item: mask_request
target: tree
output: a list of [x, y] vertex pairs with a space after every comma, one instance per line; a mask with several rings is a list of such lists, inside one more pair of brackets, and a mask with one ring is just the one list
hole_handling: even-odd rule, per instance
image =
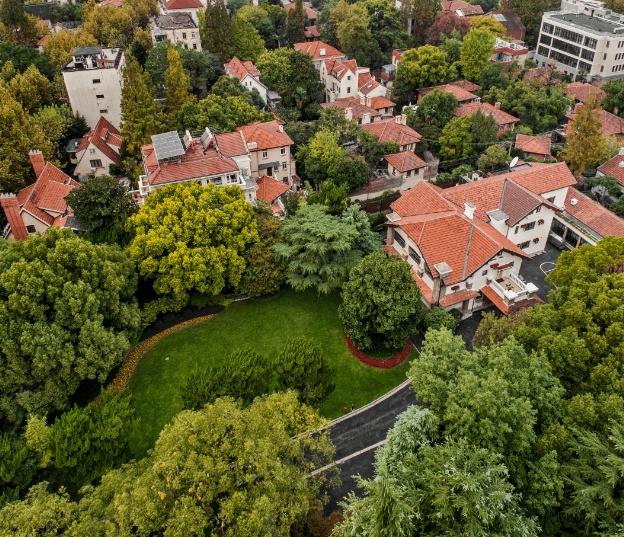
[[495, 121], [493, 114], [484, 115], [479, 108], [479, 110], [471, 116], [472, 122], [471, 128], [472, 140], [476, 150], [482, 150], [487, 146], [495, 142], [498, 138], [498, 127]]
[[439, 128], [443, 129], [453, 117], [453, 113], [458, 105], [458, 100], [453, 93], [447, 92], [437, 89], [435, 89], [423, 97], [418, 103], [418, 108], [416, 112], [416, 121], [430, 125], [434, 125]]
[[233, 31], [232, 22], [229, 17], [225, 6], [223, 0], [208, 0], [203, 15], [203, 20], [200, 20], [200, 31], [203, 48], [208, 50], [217, 56], [222, 63], [229, 62], [236, 52], [236, 39]]
[[126, 189], [118, 180], [106, 175], [91, 178], [79, 188], [70, 191], [65, 199], [77, 218], [92, 232], [122, 228], [126, 221], [127, 215], [138, 211], [138, 206]]
[[436, 16], [441, 10], [441, 5], [439, 0], [404, 0], [401, 5], [401, 17], [405, 29], [411, 28], [411, 32], [416, 40], [421, 43], [423, 42], [427, 31], [433, 24]]
[[293, 38], [294, 42], [305, 42], [305, 25], [306, 17], [302, 0], [295, 0], [295, 7], [288, 10], [286, 19], [288, 23], [292, 24], [293, 28]]
[[500, 63], [496, 62], [489, 65], [482, 70], [479, 81], [480, 84], [484, 93], [488, 93], [493, 86], [499, 89], [504, 90], [508, 87], [510, 82], [509, 79], [502, 69]]
[[42, 415], [50, 411], [67, 409], [69, 399], [84, 379], [96, 379], [102, 383], [113, 368], [120, 363], [139, 327], [140, 319], [137, 303], [134, 297], [137, 281], [134, 265], [118, 247], [95, 245], [79, 238], [70, 231], [50, 227], [44, 236], [30, 236], [28, 240], [10, 242], [0, 253], [0, 358], [0, 409], [5, 419], [19, 424], [26, 411]]
[[471, 29], [487, 29], [493, 36], [501, 38], [507, 38], [507, 33], [505, 27], [499, 21], [492, 17], [480, 16], [470, 18], [470, 25]]
[[335, 17], [333, 22], [340, 49], [350, 56], [355, 54], [356, 52], [364, 47], [366, 43], [372, 39], [372, 35], [370, 30], [368, 21], [369, 17], [368, 12], [365, 6], [360, 4], [353, 4], [349, 5], [345, 0], [341, 0], [336, 8], [332, 13], [340, 13], [339, 20]]
[[621, 80], [606, 82], [602, 87], [602, 88], [607, 94], [601, 106], [607, 111], [612, 113], [616, 113], [620, 115], [624, 114], [624, 84], [621, 84]]
[[30, 416], [26, 427], [25, 436], [30, 448], [41, 453], [43, 466], [52, 466], [64, 473], [64, 482], [73, 484], [78, 488], [99, 478], [113, 468], [118, 467], [130, 458], [130, 438], [137, 423], [130, 395], [103, 391], [101, 401], [83, 408], [77, 406], [58, 417], [52, 426], [47, 426], [45, 418]]
[[277, 243], [274, 248], [277, 256], [287, 263], [288, 282], [295, 290], [303, 290], [313, 287], [325, 295], [343, 284], [351, 270], [361, 258], [371, 252], [372, 241], [362, 241], [362, 232], [355, 223], [347, 222], [343, 218], [329, 214], [326, 206], [318, 204], [311, 204], [299, 209], [296, 215], [286, 220], [281, 232], [281, 242]]
[[581, 107], [571, 125], [570, 132], [567, 137], [566, 145], [560, 156], [566, 163], [578, 181], [581, 177], [582, 173], [586, 168], [599, 162], [602, 153], [603, 143], [602, 125], [598, 113], [599, 105], [597, 93], [593, 93], [590, 97]]
[[479, 169], [486, 170], [488, 169], [492, 171], [506, 166], [510, 161], [507, 151], [502, 147], [498, 145], [492, 145], [487, 148], [477, 161], [477, 165]]
[[49, 80], [40, 73], [34, 65], [29, 66], [23, 74], [17, 72], [13, 67], [12, 62], [6, 62], [0, 73], [0, 84], [4, 86], [8, 91], [11, 97], [21, 104], [25, 112], [32, 115], [38, 112], [42, 107], [52, 104], [55, 97], [56, 92]]
[[401, 19], [401, 11], [393, 4], [384, 0], [363, 0], [362, 5], [368, 10], [368, 26], [370, 30], [372, 39], [379, 47], [380, 53], [385, 54], [396, 48], [408, 48], [412, 43], [412, 37], [403, 29]]
[[472, 116], [462, 116], [451, 119], [444, 128], [442, 135], [439, 140], [440, 144], [440, 154], [444, 160], [452, 160], [465, 158], [469, 156], [473, 153], [472, 138]]
[[0, 70], [5, 63], [10, 61], [15, 69], [20, 73], [24, 73], [30, 65], [34, 65], [38, 70], [42, 74], [52, 81], [58, 72], [56, 68], [51, 62], [46, 52], [40, 53], [27, 47], [16, 45], [10, 42], [2, 42], [0, 45]]
[[527, 44], [533, 47], [537, 47], [537, 41], [540, 31], [542, 17], [544, 12], [552, 9], [552, 4], [547, 0], [500, 0], [499, 9], [515, 9], [526, 28], [526, 37]]
[[301, 403], [312, 406], [317, 406], [326, 399], [335, 388], [332, 379], [334, 373], [325, 359], [321, 348], [305, 337], [294, 337], [288, 339], [278, 354], [274, 366], [277, 375], [278, 389], [283, 391], [288, 390], [297, 390]]
[[123, 73], [123, 83], [121, 104], [122, 120], [120, 131], [125, 145], [126, 151], [137, 159], [141, 157], [140, 149], [142, 145], [150, 143], [151, 136], [160, 133], [163, 127], [163, 118], [154, 99], [154, 92], [149, 75], [140, 66], [136, 60], [129, 58]]
[[69, 105], [65, 104], [62, 105], [48, 106], [41, 109], [33, 118], [54, 148], [53, 159], [61, 163], [61, 167], [65, 168], [69, 163], [69, 156], [66, 150], [67, 144], [73, 139], [82, 138], [82, 136], [90, 131], [83, 117], [78, 114], [74, 115]]
[[339, 314], [351, 341], [361, 349], [369, 349], [375, 344], [381, 344], [387, 347], [394, 348], [402, 346], [418, 324], [423, 314], [420, 298], [420, 289], [411, 275], [409, 266], [396, 256], [389, 256], [383, 251], [377, 251], [365, 257], [350, 273], [348, 282], [344, 284], [342, 292], [342, 303], [339, 309]]
[[468, 80], [475, 81], [479, 80], [482, 72], [488, 64], [494, 49], [495, 37], [488, 29], [482, 28], [480, 29], [471, 29], [464, 39], [461, 50], [461, 58], [462, 70], [464, 77]]
[[179, 54], [175, 48], [168, 41], [167, 54], [168, 67], [165, 76], [166, 95], [165, 102], [168, 115], [176, 112], [181, 108], [183, 104], [192, 100], [192, 98], [189, 94], [190, 86], [189, 81], [183, 70]]
[[[278, 242], [282, 225], [279, 219], [274, 217], [271, 212], [256, 210], [255, 216], [257, 223], [260, 242], [253, 245], [244, 252], [245, 268], [241, 280], [240, 289], [253, 297], [276, 293], [286, 281], [286, 274], [285, 267], [276, 259], [273, 246]], [[289, 205], [285, 203], [286, 208], [289, 215], [297, 211], [288, 210]], [[298, 194], [292, 194], [298, 199]]]
[[19, 438], [15, 435], [4, 433], [0, 438], [0, 510], [6, 503], [19, 500], [29, 488], [37, 472], [39, 460], [36, 453], [30, 450], [23, 438]]
[[225, 98], [235, 96], [240, 97], [248, 103], [257, 109], [260, 110], [265, 108], [265, 104], [257, 89], [250, 90], [241, 84], [238, 78], [231, 78], [227, 76], [221, 76], [219, 80], [211, 87], [211, 94]]
[[52, 35], [44, 42], [43, 47], [49, 58], [51, 63], [58, 69], [62, 68], [72, 57], [71, 54], [75, 47], [90, 46], [97, 46], [97, 42], [94, 36], [87, 32], [83, 28], [79, 28], [72, 32], [68, 30], [64, 29], [60, 32]]
[[333, 180], [326, 180], [320, 184], [319, 192], [310, 194], [307, 200], [307, 204], [311, 205], [318, 204], [324, 205], [327, 209], [328, 214], [336, 216], [341, 214], [344, 210], [350, 206], [351, 202], [349, 198], [347, 197], [345, 189], [341, 186], [336, 184]]
[[609, 176], [602, 176], [590, 178], [587, 184], [591, 188], [591, 192], [597, 201], [604, 205], [609, 200], [609, 196], [619, 197], [622, 193], [621, 188], [615, 177]]
[[154, 290], [161, 295], [184, 297], [192, 290], [213, 295], [219, 294], [226, 285], [237, 287], [244, 268], [243, 253], [248, 246], [258, 241], [258, 234], [252, 206], [245, 202], [245, 192], [237, 186], [216, 187], [213, 183], [203, 188], [197, 181], [159, 188], [149, 196], [141, 210], [128, 220], [127, 228], [135, 234], [132, 242], [127, 249], [129, 257], [135, 262], [142, 277], [153, 281]]
[[22, 2], [18, 0], [2, 0], [0, 3], [0, 22], [9, 32], [13, 37], [10, 41], [17, 42], [20, 31], [20, 28], [26, 24], [28, 19]]
[[395, 91], [398, 95], [402, 95], [404, 91], [414, 93], [416, 89], [424, 87], [435, 86], [448, 76], [449, 70], [446, 57], [446, 53], [435, 47], [430, 45], [425, 45], [417, 49], [413, 49], [406, 51], [403, 58], [398, 64], [396, 76]]
[[251, 23], [246, 20], [243, 16], [237, 15], [232, 20], [232, 30], [234, 35], [236, 55], [241, 61], [250, 61], [255, 62], [258, 57], [264, 53], [264, 43], [256, 30]]
[[458, 31], [462, 37], [466, 35], [470, 29], [471, 23], [467, 17], [458, 17], [454, 11], [446, 10], [437, 14], [433, 24], [427, 31], [427, 44], [436, 45], [440, 44], [441, 36], [445, 36], [449, 39], [454, 30]]
[[217, 399], [225, 396], [240, 399], [245, 406], [252, 403], [255, 398], [267, 392], [271, 375], [267, 359], [251, 349], [244, 350], [238, 349], [230, 355], [226, 361], [220, 366], [208, 366], [205, 371], [195, 371], [189, 376], [182, 392], [183, 408], [189, 410], [200, 410], [207, 404], [214, 404]]

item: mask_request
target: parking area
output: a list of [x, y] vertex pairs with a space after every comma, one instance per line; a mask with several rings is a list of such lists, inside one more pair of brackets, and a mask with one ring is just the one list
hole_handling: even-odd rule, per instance
[[528, 282], [534, 283], [538, 288], [537, 294], [542, 300], [547, 301], [549, 291], [556, 288], [545, 282], [546, 275], [555, 268], [557, 259], [562, 252], [549, 243], [547, 243], [545, 253], [536, 256], [529, 260], [523, 261], [520, 271], [520, 275]]

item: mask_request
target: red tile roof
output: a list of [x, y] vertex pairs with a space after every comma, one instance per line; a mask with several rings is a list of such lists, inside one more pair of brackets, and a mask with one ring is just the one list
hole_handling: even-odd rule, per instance
[[259, 188], [256, 192], [256, 197], [261, 200], [265, 201], [267, 203], [272, 203], [276, 200], [283, 194], [290, 190], [290, 186], [284, 182], [278, 181], [265, 175], [266, 176], [261, 177], [256, 181]]
[[325, 63], [325, 68], [327, 71], [328, 75], [331, 75], [338, 80], [342, 80], [347, 73], [350, 73], [355, 76], [357, 72], [357, 64], [355, 60], [346, 60], [342, 61], [338, 60], [330, 60]]
[[409, 126], [397, 123], [397, 118], [401, 116], [396, 116], [385, 120], [377, 121], [373, 123], [361, 126], [362, 128], [372, 133], [377, 134], [379, 142], [383, 143], [387, 141], [393, 141], [397, 143], [401, 146], [418, 143], [423, 137]]
[[[530, 163], [530, 168], [523, 169], [511, 172], [505, 176], [510, 177], [515, 183], [536, 194], [540, 195], [563, 188], [576, 185], [577, 182], [564, 162], [550, 164], [540, 163]], [[487, 178], [476, 182], [485, 181], [492, 178]]]
[[284, 132], [280, 132], [281, 123], [276, 120], [268, 122], [256, 122], [237, 128], [238, 131], [242, 133], [247, 144], [253, 143], [257, 143], [257, 149], [251, 150], [252, 151], [264, 150], [269, 149], [293, 145], [295, 144], [290, 137]]
[[457, 81], [450, 84], [450, 85], [458, 87], [465, 91], [472, 93], [472, 92], [480, 90], [482, 88], [479, 85], [466, 80], [461, 80], [463, 81]]
[[321, 108], [326, 109], [335, 107], [344, 109], [351, 108], [352, 119], [356, 121], [364, 118], [364, 114], [370, 114], [371, 118], [382, 116], [378, 111], [372, 108], [362, 105], [359, 98], [341, 98], [329, 103], [321, 103]]
[[[335, 48], [321, 41], [316, 41], [312, 42], [296, 43], [293, 46], [295, 50], [305, 52], [309, 54], [313, 57], [313, 60], [325, 60], [341, 58], [346, 58], [346, 55]], [[322, 56], [321, 53], [322, 50], [326, 51]]]
[[411, 271], [412, 276], [417, 283], [421, 291], [422, 296], [426, 299], [429, 304], [433, 304], [434, 300], [433, 299], [433, 292], [432, 290], [423, 279], [422, 280], [412, 268]]
[[510, 306], [506, 304], [501, 296], [493, 289], [489, 286], [485, 286], [481, 288], [481, 292], [500, 310], [503, 314], [508, 315]]
[[98, 4], [102, 6], [110, 5], [114, 7], [121, 7], [123, 4], [123, 0], [104, 0]]
[[575, 82], [573, 83], [569, 83], [564, 90], [564, 93], [573, 98], [581, 102], [585, 102], [591, 94], [598, 93], [603, 100], [607, 95], [605, 91], [598, 87], [588, 83]]
[[20, 213], [20, 205], [16, 196], [11, 198], [4, 198], [0, 199], [0, 205], [4, 211], [14, 239], [17, 240], [24, 240], [28, 237], [28, 233]]
[[543, 138], [521, 134], [519, 133], [516, 137], [516, 148], [520, 149], [525, 153], [532, 153], [551, 157], [550, 149], [551, 143], [551, 139], [547, 137]]
[[532, 68], [527, 71], [524, 76], [524, 80], [535, 80], [539, 79], [545, 82], [551, 78], [555, 81], [560, 79], [565, 76], [563, 72], [555, 70], [554, 67], [547, 66], [549, 67], [541, 66], [543, 67]]
[[[589, 198], [575, 189], [569, 188], [565, 202], [565, 212], [586, 226], [601, 237], [605, 237], [609, 235], [620, 237], [624, 237], [624, 220], [619, 217], [595, 201]], [[572, 206], [572, 199], [577, 199], [576, 203]]]
[[235, 56], [229, 62], [224, 64], [224, 66], [232, 77], [235, 77], [241, 80], [248, 74], [255, 78], [260, 77], [260, 73], [255, 66], [251, 61], [247, 61], [243, 62]]
[[80, 161], [86, 153], [79, 155], [78, 154], [85, 151], [91, 143], [108, 158], [120, 166], [123, 161], [118, 153], [109, 146], [121, 147], [121, 139], [120, 132], [109, 122], [102, 116], [101, 116], [93, 130], [84, 135], [76, 153]]
[[171, 10], [180, 9], [200, 9], [204, 7], [200, 0], [164, 0], [165, 5], [167, 9]]
[[431, 184], [424, 182], [420, 182], [410, 190], [401, 192], [401, 197], [391, 204], [391, 209], [402, 218], [420, 215], [428, 215], [436, 213], [442, 213], [455, 212], [456, 208], [453, 204], [446, 200], [438, 194]]
[[305, 27], [305, 33], [306, 37], [320, 37], [320, 33], [315, 25], [312, 26], [309, 26]]
[[396, 255], [400, 255], [399, 254], [395, 248], [393, 246], [389, 245], [385, 244], [387, 245], [384, 245], [384, 248], [388, 255], [392, 254]]
[[[598, 112], [600, 121], [602, 125], [600, 132], [607, 136], [624, 134], [624, 120], [618, 116], [601, 109]], [[576, 117], [576, 113], [566, 114], [569, 121], [566, 130], [566, 135], [569, 135], [572, 131], [572, 124]]]
[[605, 175], [614, 177], [620, 185], [624, 186], [624, 155], [617, 155], [605, 163], [598, 167], [598, 170]]
[[41, 46], [52, 36], [48, 35], [45, 35], [37, 41], [37, 46]]
[[218, 149], [223, 157], [232, 157], [247, 154], [247, 147], [240, 131], [229, 133], [216, 134], [215, 137]]
[[378, 88], [383, 86], [374, 80], [370, 73], [362, 73], [358, 75], [358, 87], [359, 91], [366, 95], [367, 95]]
[[[320, 13], [312, 8], [310, 2], [303, 2], [303, 5], [306, 16], [309, 20], [316, 20]], [[294, 8], [296, 3], [292, 2], [293, 3], [286, 4], [282, 9], [288, 10]]]
[[377, 110], [386, 108], [390, 108], [396, 106], [396, 104], [390, 100], [384, 97], [379, 96], [371, 98], [370, 107]]
[[508, 124], [517, 123], [521, 120], [503, 111], [488, 103], [480, 102], [478, 103], [470, 103], [458, 106], [453, 114], [457, 117], [468, 116], [472, 116], [479, 110], [485, 115], [492, 115], [495, 121], [498, 126]]
[[480, 292], [473, 290], [464, 289], [445, 295], [439, 302], [440, 306], [446, 307], [463, 302], [470, 299], [478, 296]]
[[468, 16], [483, 15], [484, 13], [482, 7], [479, 5], [472, 5], [462, 0], [452, 0], [450, 1], [442, 1], [441, 3], [442, 11], [447, 11], [447, 10], [455, 12], [460, 9], [463, 15], [464, 16]]
[[427, 164], [410, 150], [394, 154], [386, 155], [383, 158], [396, 169], [400, 172], [422, 168], [427, 166]]
[[479, 100], [478, 96], [471, 93], [462, 87], [456, 84], [447, 84], [443, 85], [432, 87], [421, 88], [417, 90], [420, 95], [424, 96], [438, 89], [447, 93], [452, 93], [458, 99], [459, 103]]

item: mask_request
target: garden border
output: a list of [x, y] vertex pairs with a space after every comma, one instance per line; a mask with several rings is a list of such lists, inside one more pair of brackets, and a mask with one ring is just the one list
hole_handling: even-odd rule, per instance
[[388, 360], [379, 360], [368, 357], [355, 346], [350, 339], [345, 328], [344, 333], [345, 340], [350, 351], [360, 362], [370, 366], [385, 369], [389, 369], [401, 364], [409, 355], [413, 346], [413, 344], [410, 338], [408, 338], [402, 351], [394, 357]]
[[[106, 391], [123, 391], [128, 385], [136, 370], [141, 358], [159, 342], [165, 337], [173, 333], [192, 325], [204, 322], [218, 314], [216, 313], [205, 316], [198, 317], [188, 320], [168, 328], [149, 338], [140, 342], [129, 350], [125, 355], [120, 368], [114, 379], [106, 386]], [[100, 394], [92, 401], [95, 403], [101, 399], [102, 395]]]

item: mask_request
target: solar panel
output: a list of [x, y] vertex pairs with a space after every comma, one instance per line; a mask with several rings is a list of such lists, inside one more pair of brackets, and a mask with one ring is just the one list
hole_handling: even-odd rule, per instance
[[185, 149], [188, 149], [192, 142], [192, 138], [188, 130], [187, 130], [183, 139], [183, 145]]
[[156, 156], [159, 161], [170, 158], [178, 157], [185, 154], [185, 151], [179, 136], [177, 132], [171, 130], [171, 132], [155, 135], [151, 137]]
[[495, 19], [496, 20], [500, 22], [505, 22], [506, 20], [505, 16], [502, 14], [498, 13], [493, 15]]
[[199, 140], [203, 143], [206, 138], [212, 135], [209, 129], [207, 127]]

